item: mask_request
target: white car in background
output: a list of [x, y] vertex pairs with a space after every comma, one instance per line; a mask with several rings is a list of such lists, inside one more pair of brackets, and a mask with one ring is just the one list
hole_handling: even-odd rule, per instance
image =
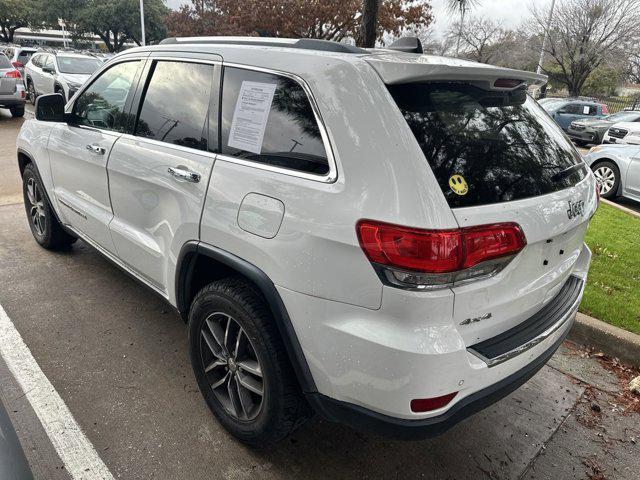
[[59, 93], [63, 95], [65, 102], [69, 100], [75, 93], [103, 63], [100, 59], [90, 55], [72, 52], [55, 52], [41, 51], [33, 55], [25, 67], [25, 80], [31, 102], [35, 105], [35, 100], [40, 94]]
[[613, 125], [608, 129], [603, 138], [603, 144], [625, 144], [640, 145], [640, 123], [636, 122], [620, 122]]
[[600, 193], [603, 198], [610, 199], [621, 196], [640, 202], [640, 145], [604, 145], [593, 147], [584, 158], [585, 162], [590, 166], [600, 186]]

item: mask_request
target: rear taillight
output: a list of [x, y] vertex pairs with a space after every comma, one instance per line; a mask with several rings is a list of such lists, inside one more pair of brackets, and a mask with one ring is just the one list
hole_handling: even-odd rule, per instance
[[471, 279], [492, 275], [503, 269], [516, 254], [526, 246], [526, 239], [520, 227], [513, 223], [507, 223], [448, 230], [429, 230], [410, 228], [368, 220], [361, 220], [357, 225], [357, 232], [361, 248], [385, 280], [396, 286], [419, 289], [440, 288]]
[[602, 113], [603, 115], [607, 115], [608, 113], [608, 109], [606, 104], [602, 104]]
[[523, 83], [523, 81], [518, 79], [499, 78], [494, 81], [494, 87], [499, 88], [514, 88], [518, 86]]
[[12, 62], [13, 67], [17, 68], [21, 68], [25, 66], [24, 65], [22, 62], [18, 61], [13, 61], [15, 62]]
[[21, 78], [21, 76], [18, 70], [11, 70], [5, 74], [5, 78]]

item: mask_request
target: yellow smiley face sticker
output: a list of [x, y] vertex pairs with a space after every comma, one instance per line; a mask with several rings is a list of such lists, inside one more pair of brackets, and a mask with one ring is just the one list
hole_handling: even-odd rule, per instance
[[468, 186], [466, 181], [461, 175], [452, 175], [449, 179], [449, 185], [452, 191], [458, 195], [462, 196], [468, 194]]

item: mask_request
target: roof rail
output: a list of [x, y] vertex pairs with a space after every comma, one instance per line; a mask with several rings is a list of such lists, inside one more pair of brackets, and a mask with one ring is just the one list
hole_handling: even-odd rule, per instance
[[328, 40], [306, 38], [298, 39], [286, 39], [266, 37], [172, 37], [166, 38], [159, 43], [164, 45], [173, 44], [217, 44], [240, 45], [262, 46], [281, 47], [341, 53], [366, 54], [369, 52], [361, 48]]

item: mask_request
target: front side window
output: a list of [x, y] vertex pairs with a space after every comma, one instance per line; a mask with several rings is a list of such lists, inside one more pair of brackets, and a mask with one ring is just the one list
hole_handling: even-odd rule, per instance
[[45, 61], [44, 59], [44, 63], [43, 68], [53, 71], [54, 69], [53, 58], [51, 55], [47, 55]]
[[128, 97], [132, 90], [132, 86], [141, 61], [131, 61], [117, 64], [102, 73], [75, 101], [73, 113], [76, 124], [120, 132], [128, 131], [132, 126], [133, 120], [131, 115], [125, 111], [125, 105]]
[[239, 158], [307, 173], [323, 175], [329, 173], [329, 165], [327, 155], [312, 107], [304, 89], [294, 80], [284, 76], [236, 68], [225, 67], [223, 81], [222, 122], [222, 153]]
[[[208, 125], [210, 97], [213, 85], [214, 69], [213, 65], [185, 62], [157, 61], [152, 69], [135, 130], [135, 135], [201, 150], [216, 149], [209, 145]], [[217, 139], [211, 138], [213, 144]]]
[[[485, 90], [470, 85], [433, 83], [394, 85], [388, 87], [430, 166], [451, 208], [475, 206], [510, 201], [542, 195], [571, 187], [585, 177], [587, 168], [576, 168], [585, 164], [555, 123], [523, 89], [505, 93]], [[468, 189], [455, 189], [459, 177], [463, 177]]]

